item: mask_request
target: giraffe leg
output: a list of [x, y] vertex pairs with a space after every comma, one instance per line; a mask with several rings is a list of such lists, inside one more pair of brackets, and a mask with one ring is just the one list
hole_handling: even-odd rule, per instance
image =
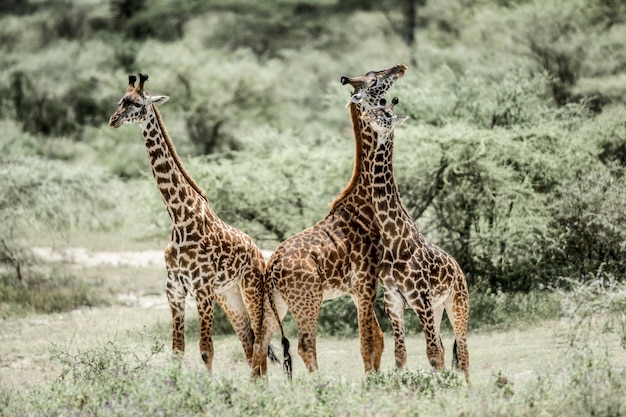
[[214, 296], [210, 291], [206, 290], [207, 291], [198, 291], [196, 298], [196, 302], [199, 316], [200, 332], [199, 349], [204, 363], [209, 372], [212, 372], [212, 363], [214, 354], [214, 350], [212, 338], [213, 318], [214, 305], [213, 307]]
[[[249, 331], [243, 332], [240, 336], [249, 364], [253, 369], [253, 374], [258, 376], [265, 373], [268, 350], [262, 351], [264, 317], [270, 310], [269, 301], [264, 289], [264, 276], [265, 264], [262, 256], [259, 251], [257, 256], [253, 258], [250, 269], [244, 274], [239, 284], [239, 293], [246, 311], [249, 318], [248, 323]], [[248, 341], [249, 337], [244, 333], [250, 333], [252, 338]]]
[[185, 307], [186, 291], [178, 277], [177, 272], [173, 270], [169, 270], [166, 285], [166, 293], [171, 312], [172, 320], [172, 349], [175, 355], [180, 355], [181, 357], [185, 350], [185, 337], [184, 333], [185, 323]]
[[[375, 307], [377, 292], [378, 280], [374, 280], [371, 287], [370, 304], [371, 308], [370, 319], [370, 328], [372, 329], [373, 343], [372, 362], [374, 371], [379, 371], [383, 352], [384, 350], [384, 334], [381, 328], [375, 313]], [[375, 276], [374, 272], [369, 276]]]
[[417, 315], [423, 328], [426, 341], [426, 351], [428, 360], [432, 367], [438, 370], [442, 369], [444, 365], [443, 351], [440, 338], [434, 327], [435, 322], [434, 317], [434, 312], [429, 298], [428, 290], [420, 291], [419, 296], [414, 298], [411, 303], [411, 306]]
[[299, 302], [299, 306], [306, 306], [310, 308], [290, 308], [298, 328], [298, 353], [304, 362], [309, 373], [311, 373], [318, 370], [318, 366], [316, 354], [316, 337], [317, 323], [322, 301], [321, 297], [321, 293], [317, 296], [305, 292]]
[[374, 371], [379, 371], [380, 369], [381, 362], [384, 349], [384, 334], [377, 319], [375, 312], [373, 310], [371, 321], [371, 326], [374, 330], [373, 329], [374, 343], [374, 349], [372, 357]]
[[250, 366], [252, 362], [254, 338], [254, 334], [251, 325], [251, 319], [246, 308], [239, 286], [234, 285], [224, 292], [216, 295], [217, 300], [227, 316], [235, 332], [239, 338], [243, 348], [246, 359]]
[[[258, 339], [259, 346], [256, 348], [257, 340], [255, 337], [255, 357], [253, 361], [253, 377], [267, 375], [267, 354], [271, 340], [276, 331], [279, 327], [279, 323], [276, 318], [273, 312], [270, 304], [269, 297], [265, 297], [264, 312], [263, 323], [259, 333], [261, 335]], [[274, 293], [273, 298], [278, 316], [278, 319], [282, 321], [287, 313], [287, 307], [277, 291], [271, 289]]]
[[445, 311], [445, 305], [443, 301], [435, 303], [433, 308], [433, 312], [434, 326], [435, 337], [439, 339], [439, 345], [441, 349], [441, 353], [445, 364], [445, 347], [441, 338], [441, 325], [444, 309]]
[[360, 335], [361, 351], [365, 372], [375, 371], [379, 370], [382, 351], [384, 348], [384, 338], [374, 312], [375, 296], [375, 288], [369, 288], [358, 291], [358, 296], [352, 295], [353, 302], [357, 308], [358, 316], [358, 323]]
[[397, 289], [387, 289], [390, 287], [385, 287], [384, 296], [384, 306], [390, 320], [394, 335], [394, 353], [396, 366], [401, 369], [405, 366], [407, 358], [405, 339], [404, 310], [404, 300]]
[[455, 357], [456, 361], [453, 361], [453, 366], [458, 367], [463, 371], [467, 382], [469, 383], [469, 354], [467, 346], [467, 332], [469, 312], [469, 297], [466, 285], [454, 292], [450, 300], [446, 304], [446, 312], [454, 330], [455, 338]]

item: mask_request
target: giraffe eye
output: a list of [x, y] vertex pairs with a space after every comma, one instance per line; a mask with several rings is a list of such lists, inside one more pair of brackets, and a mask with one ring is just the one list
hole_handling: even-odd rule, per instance
[[133, 103], [133, 106], [137, 108], [143, 107], [142, 106], [142, 104], [140, 103]]

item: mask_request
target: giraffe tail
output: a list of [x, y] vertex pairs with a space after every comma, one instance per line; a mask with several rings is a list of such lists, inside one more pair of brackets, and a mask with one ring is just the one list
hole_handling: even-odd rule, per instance
[[271, 287], [267, 293], [270, 305], [276, 320], [278, 322], [281, 334], [281, 342], [283, 349], [283, 368], [289, 380], [291, 380], [293, 372], [291, 355], [289, 350], [290, 346], [289, 340], [286, 338], [282, 324], [278, 313], [276, 308], [272, 289], [271, 291]]
[[[291, 381], [293, 372], [292, 365], [292, 359], [289, 350], [290, 344], [287, 338], [283, 334], [281, 341], [283, 348], [283, 358], [284, 356], [283, 368], [288, 377]], [[283, 331], [281, 324], [281, 332]]]
[[268, 351], [267, 355], [269, 359], [271, 362], [276, 364], [279, 363], [279, 360], [277, 356], [276, 355], [274, 346], [271, 344], [269, 344], [268, 347]]
[[458, 354], [457, 343], [456, 339], [455, 339], [453, 347], [453, 356], [452, 365], [453, 369], [459, 369], [459, 363]]

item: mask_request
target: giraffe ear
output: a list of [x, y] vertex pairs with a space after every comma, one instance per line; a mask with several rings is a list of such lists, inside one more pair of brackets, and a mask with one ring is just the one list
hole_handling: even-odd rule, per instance
[[351, 102], [352, 103], [358, 104], [362, 102], [364, 98], [362, 93], [356, 93], [352, 95], [350, 99], [346, 104], [346, 108], [350, 106]]
[[165, 96], [163, 95], [161, 96], [152, 96], [151, 99], [152, 104], [156, 106], [163, 104], [169, 100], [169, 96]]
[[393, 120], [393, 122], [394, 126], [399, 125], [403, 123], [408, 119], [409, 119], [409, 116], [395, 116]]

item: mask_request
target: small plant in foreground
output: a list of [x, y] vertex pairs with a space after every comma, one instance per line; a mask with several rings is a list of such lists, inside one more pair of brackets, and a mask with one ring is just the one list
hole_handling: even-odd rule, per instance
[[600, 326], [607, 332], [617, 334], [620, 340], [621, 346], [626, 350], [626, 283], [617, 281], [616, 277], [600, 270], [592, 279], [585, 283], [579, 283], [573, 280], [562, 279], [573, 287], [569, 292], [561, 291], [563, 310], [566, 316], [572, 319], [572, 326], [570, 332], [570, 346], [574, 347], [580, 339], [584, 341]]
[[164, 344], [151, 335], [153, 343], [149, 352], [136, 353], [130, 346], [122, 346], [112, 341], [108, 341], [102, 345], [72, 354], [69, 348], [52, 343], [52, 359], [57, 361], [63, 366], [60, 375], [61, 380], [71, 376], [73, 380], [79, 380], [92, 382], [104, 378], [122, 376], [134, 373], [147, 367], [150, 360], [156, 355], [164, 351]]
[[368, 374], [364, 383], [365, 390], [378, 389], [382, 389], [388, 391], [394, 391], [402, 389], [407, 389], [416, 392], [429, 394], [433, 396], [437, 389], [449, 389], [459, 387], [463, 385], [463, 380], [458, 372], [445, 369], [439, 371], [420, 369], [412, 370], [395, 368], [388, 371]]

